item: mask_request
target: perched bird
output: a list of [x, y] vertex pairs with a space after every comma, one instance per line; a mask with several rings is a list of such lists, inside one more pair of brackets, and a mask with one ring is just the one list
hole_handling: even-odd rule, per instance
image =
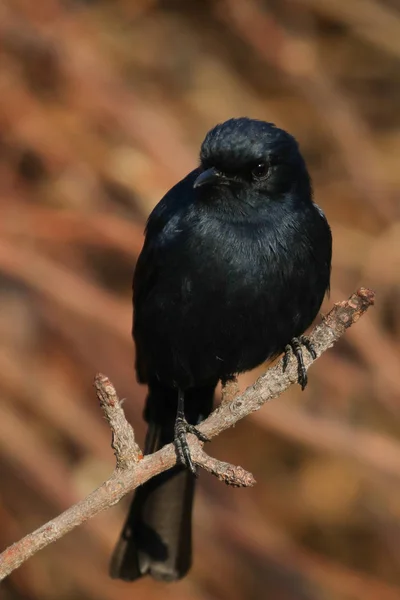
[[134, 316], [133, 335], [136, 346], [136, 369], [138, 381], [148, 386], [145, 415], [148, 425], [145, 452], [150, 454], [173, 440], [182, 464], [152, 479], [137, 490], [122, 534], [112, 559], [111, 576], [127, 580], [134, 580], [147, 573], [157, 579], [176, 580], [185, 575], [191, 564], [191, 518], [195, 478], [195, 470], [186, 440], [187, 432], [197, 432], [195, 426], [211, 412], [216, 383], [229, 381], [239, 373], [253, 369], [268, 359], [291, 349], [298, 360], [300, 385], [304, 388], [307, 382], [302, 356], [303, 346], [314, 356], [314, 349], [303, 333], [316, 317], [330, 282], [332, 238], [330, 229], [322, 210], [313, 202], [310, 177], [296, 141], [291, 135], [270, 123], [239, 117], [217, 125], [206, 136], [200, 151], [200, 165], [170, 190], [154, 209], [148, 220], [144, 245], [135, 269], [133, 287]]

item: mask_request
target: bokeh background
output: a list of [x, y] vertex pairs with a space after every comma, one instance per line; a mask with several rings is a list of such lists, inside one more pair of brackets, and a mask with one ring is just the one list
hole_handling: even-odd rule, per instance
[[[208, 128], [229, 117], [247, 115], [275, 122], [298, 137], [312, 173], [316, 198], [327, 213], [334, 235], [332, 293], [323, 310], [334, 301], [345, 299], [361, 284], [377, 290], [377, 305], [311, 369], [307, 391], [293, 389], [211, 443], [211, 453], [253, 471], [258, 483], [253, 490], [231, 490], [204, 473], [200, 477], [194, 519], [194, 565], [189, 577], [177, 584], [164, 585], [145, 579], [133, 585], [108, 579], [108, 558], [121, 528], [128, 498], [35, 556], [2, 584], [1, 600], [226, 600], [391, 600], [400, 599], [400, 163], [400, 8], [398, 0], [39, 0], [1, 0], [0, 13], [0, 548], [4, 548], [85, 496], [108, 476], [114, 465], [109, 431], [98, 407], [92, 385], [94, 374], [102, 370], [114, 382], [141, 442], [145, 434], [141, 416], [145, 390], [135, 383], [131, 339], [131, 274], [141, 246], [146, 216], [165, 191], [196, 165], [199, 146]], [[255, 377], [251, 373], [242, 379], [243, 386]]]

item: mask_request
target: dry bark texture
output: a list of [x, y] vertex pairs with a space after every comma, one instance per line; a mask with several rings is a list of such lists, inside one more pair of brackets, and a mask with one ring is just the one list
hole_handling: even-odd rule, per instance
[[[172, 443], [155, 453], [144, 457], [135, 440], [134, 431], [127, 421], [119, 399], [114, 387], [106, 376], [98, 374], [95, 379], [95, 386], [100, 405], [112, 432], [112, 445], [116, 459], [116, 467], [110, 478], [85, 498], [54, 519], [5, 550], [0, 556], [0, 581], [38, 551], [105, 509], [114, 505], [125, 495], [151, 478], [175, 465], [178, 459]], [[297, 381], [297, 361], [293, 359], [286, 370], [282, 371], [282, 360], [268, 370], [242, 394], [222, 403], [198, 428], [211, 440], [252, 412], [259, 410], [265, 403], [279, 396], [291, 385]], [[361, 288], [347, 300], [336, 304], [320, 324], [315, 327], [310, 337], [318, 357], [338, 340], [351, 325], [355, 323], [374, 302], [374, 293], [370, 290]], [[241, 467], [214, 459], [203, 451], [203, 443], [190, 433], [188, 440], [194, 462], [226, 483], [236, 487], [249, 487], [255, 484], [253, 476]], [[307, 370], [313, 361], [310, 356], [305, 355], [304, 360]]]

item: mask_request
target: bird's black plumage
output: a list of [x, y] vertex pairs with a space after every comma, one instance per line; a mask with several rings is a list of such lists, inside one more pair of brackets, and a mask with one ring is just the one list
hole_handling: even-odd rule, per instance
[[[331, 232], [323, 212], [313, 201], [310, 178], [296, 141], [291, 135], [269, 123], [241, 117], [218, 125], [208, 133], [201, 147], [200, 165], [169, 191], [151, 213], [148, 221], [144, 246], [137, 263], [134, 278], [134, 319], [133, 334], [136, 345], [136, 368], [139, 381], [149, 386], [145, 416], [149, 424], [146, 452], [154, 451], [178, 435], [178, 449], [187, 463], [190, 459], [182, 442], [182, 428], [186, 427], [181, 414], [180, 429], [174, 426], [179, 394], [184, 403], [187, 423], [195, 424], [210, 413], [215, 386], [219, 380], [226, 381], [280, 353], [306, 330], [317, 314], [329, 285], [331, 262]], [[127, 523], [113, 560], [112, 576], [134, 579], [147, 572], [160, 579], [175, 579], [184, 575], [190, 565], [190, 525], [194, 480], [191, 472], [179, 467], [147, 483], [136, 494]]]

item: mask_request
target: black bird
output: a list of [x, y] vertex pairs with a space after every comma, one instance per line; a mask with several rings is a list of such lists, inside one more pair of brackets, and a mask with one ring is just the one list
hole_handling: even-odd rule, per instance
[[241, 117], [218, 125], [207, 134], [201, 148], [200, 165], [169, 191], [154, 209], [147, 223], [145, 243], [136, 266], [133, 285], [134, 318], [133, 335], [136, 345], [136, 368], [138, 381], [149, 385], [145, 413], [148, 424], [145, 452], [151, 453], [174, 440], [182, 465], [154, 478], [137, 490], [122, 534], [112, 559], [111, 576], [131, 581], [147, 573], [157, 579], [174, 580], [185, 576], [191, 564], [191, 518], [195, 478], [186, 436], [212, 409], [214, 391], [218, 381], [226, 382], [237, 374], [251, 369], [291, 348], [298, 359], [300, 385], [304, 388], [307, 381], [302, 359], [303, 346], [313, 355], [314, 351], [304, 333], [317, 315], [330, 281], [332, 239], [330, 229], [322, 210], [313, 202], [310, 177], [296, 141], [291, 135], [270, 123]]

